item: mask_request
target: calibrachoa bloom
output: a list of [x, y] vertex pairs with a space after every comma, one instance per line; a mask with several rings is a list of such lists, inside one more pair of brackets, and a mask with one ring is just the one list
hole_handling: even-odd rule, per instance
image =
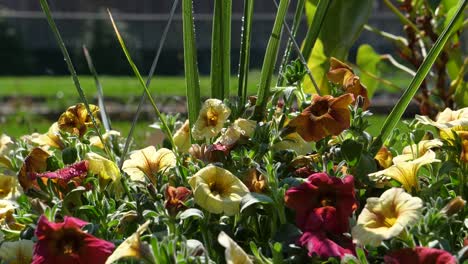
[[10, 147], [13, 143], [13, 142], [10, 137], [4, 134], [3, 133], [0, 137], [0, 168], [3, 167], [5, 167], [11, 169], [11, 162], [9, 157], [8, 156], [8, 152], [10, 148]]
[[82, 180], [87, 176], [88, 168], [88, 161], [84, 160], [68, 166], [59, 170], [51, 172], [35, 173], [31, 173], [31, 178], [34, 180], [39, 178], [46, 182], [50, 180], [62, 187], [62, 188], [67, 189], [69, 181], [74, 181], [75, 186], [81, 185]]
[[302, 113], [291, 121], [287, 127], [294, 128], [296, 132], [300, 134], [305, 141], [317, 141], [324, 138], [329, 135], [337, 135], [350, 126], [350, 111], [348, 107], [353, 100], [353, 96], [350, 94], [344, 94], [337, 98], [327, 95], [322, 97], [322, 96], [315, 95], [310, 106], [304, 109]]
[[403, 161], [396, 164], [384, 170], [369, 174], [369, 177], [380, 185], [384, 185], [389, 178], [393, 179], [401, 183], [403, 188], [408, 192], [419, 191], [420, 189], [418, 177], [418, 172], [420, 168], [424, 165], [436, 162], [440, 162], [433, 151], [427, 151], [423, 156], [417, 159], [410, 161]]
[[314, 232], [306, 232], [302, 234], [298, 242], [300, 246], [305, 247], [308, 251], [308, 255], [311, 256], [317, 255], [322, 258], [337, 257], [342, 257], [346, 254], [355, 254], [354, 245], [350, 239], [342, 235], [332, 235], [333, 239], [327, 236], [327, 233], [323, 231], [316, 231]]
[[427, 151], [432, 149], [441, 147], [444, 143], [439, 139], [434, 139], [430, 140], [421, 140], [418, 144], [414, 144], [409, 146], [404, 147], [401, 154], [397, 156], [393, 159], [393, 163], [398, 163], [404, 161], [413, 160], [418, 158], [424, 155]]
[[31, 188], [35, 185], [35, 174], [40, 173], [46, 171], [47, 167], [47, 160], [50, 155], [44, 150], [40, 148], [34, 148], [28, 155], [25, 159], [23, 164], [18, 174], [18, 179], [21, 186], [25, 192]]
[[52, 124], [47, 133], [43, 134], [39, 134], [33, 133], [31, 136], [31, 142], [44, 147], [51, 147], [59, 149], [63, 149], [64, 148], [64, 144], [59, 136], [60, 131], [59, 126], [57, 122], [56, 122]]
[[384, 146], [383, 145], [374, 158], [378, 163], [379, 166], [384, 169], [390, 167], [393, 163], [392, 161], [393, 157], [391, 152]]
[[0, 199], [9, 199], [14, 200], [19, 196], [20, 196], [22, 192], [16, 177], [8, 175], [0, 174]]
[[5, 261], [5, 263], [18, 264], [30, 264], [32, 259], [33, 247], [34, 243], [30, 240], [18, 240], [20, 241], [9, 242], [5, 241], [1, 243], [0, 250], [0, 260]]
[[406, 228], [414, 224], [420, 219], [423, 204], [421, 199], [417, 197], [413, 197], [400, 188], [391, 188], [383, 193], [379, 198], [368, 198], [365, 207], [359, 216], [357, 221], [357, 225], [352, 229], [352, 236], [355, 242], [365, 245], [370, 245], [376, 247], [380, 245], [382, 241], [397, 236]]
[[187, 152], [191, 146], [190, 133], [190, 129], [189, 122], [187, 119], [182, 126], [183, 127], [179, 128], [173, 136], [173, 140], [175, 145], [176, 145], [178, 151], [183, 152]]
[[193, 191], [195, 202], [204, 209], [212, 213], [219, 214], [223, 213], [228, 216], [232, 216], [239, 212], [239, 207], [242, 197], [249, 192], [248, 188], [243, 184], [241, 180], [225, 169], [216, 166], [210, 165], [199, 171], [189, 179], [189, 183]]
[[[58, 125], [61, 130], [77, 135], [81, 137], [86, 133], [87, 129], [93, 125], [92, 121], [84, 104], [82, 103], [70, 107], [58, 118]], [[97, 116], [99, 109], [96, 105], [89, 105], [91, 113], [95, 118], [96, 122], [98, 121]]]
[[154, 146], [150, 146], [143, 149], [136, 151], [130, 155], [130, 159], [125, 161], [122, 168], [131, 178], [134, 181], [145, 181], [145, 174], [153, 183], [157, 183], [156, 182], [155, 174], [176, 166], [176, 156], [171, 150], [164, 148], [157, 150]]
[[212, 138], [217, 135], [218, 135], [229, 116], [231, 111], [223, 102], [217, 99], [207, 99], [201, 109], [197, 120], [194, 125], [192, 129], [192, 135], [195, 139], [199, 140]]
[[97, 154], [92, 152], [88, 152], [85, 156], [85, 158], [88, 162], [89, 166], [89, 172], [99, 176], [99, 183], [102, 188], [108, 184], [109, 184], [113, 190], [119, 195], [123, 190], [122, 186], [120, 181], [121, 175], [120, 171], [115, 162], [113, 162], [110, 160]]
[[308, 179], [300, 185], [287, 190], [285, 196], [285, 204], [296, 211], [296, 224], [301, 230], [314, 231], [322, 228], [327, 231], [337, 234], [341, 234], [345, 232], [349, 229], [349, 218], [357, 207], [354, 188], [354, 180], [353, 176], [349, 175], [342, 179], [328, 176], [326, 173], [317, 173], [308, 177]]
[[227, 264], [252, 264], [253, 262], [241, 247], [225, 233], [226, 232], [221, 231], [218, 236], [218, 243], [222, 245], [225, 249], [225, 260]]
[[446, 108], [443, 112], [440, 112], [437, 116], [435, 121], [431, 120], [429, 117], [416, 115], [416, 119], [422, 123], [425, 124], [434, 126], [440, 129], [447, 129], [457, 127], [468, 127], [468, 107], [466, 107], [455, 111], [451, 110], [450, 108]]
[[166, 201], [165, 202], [165, 207], [169, 213], [169, 214], [173, 216], [177, 215], [178, 212], [185, 209], [187, 207], [184, 203], [189, 197], [191, 195], [191, 191], [185, 187], [181, 186], [176, 188], [172, 186], [168, 186], [166, 189], [165, 194]]
[[9, 200], [0, 200], [0, 227], [12, 230], [22, 230], [25, 226], [21, 224], [16, 222], [16, 220], [13, 215], [15, 210], [16, 204]]
[[421, 247], [417, 247], [413, 248], [405, 248], [394, 251], [384, 256], [384, 264], [398, 264], [402, 263], [421, 264], [456, 264], [457, 262], [454, 256], [446, 251], [438, 249], [433, 248]]
[[[101, 135], [104, 142], [105, 143], [112, 137], [120, 137], [120, 135], [121, 135], [119, 131], [111, 130]], [[103, 143], [99, 137], [100, 136], [94, 136], [89, 139], [91, 147], [92, 145], [101, 149], [104, 149], [104, 147]]]
[[105, 263], [106, 259], [111, 255], [115, 247], [112, 243], [95, 237], [81, 230], [87, 223], [77, 218], [64, 216], [64, 222], [58, 223], [49, 222], [46, 217], [42, 215], [39, 219], [35, 233], [38, 240], [34, 246], [34, 250], [32, 264], [46, 264], [81, 263], [97, 263], [95, 264]]
[[310, 142], [306, 142], [297, 132], [296, 132], [286, 135], [288, 136], [283, 137], [281, 141], [273, 145], [273, 149], [276, 151], [285, 150], [291, 150], [295, 151], [297, 155], [304, 155], [312, 151], [313, 148], [311, 143]]
[[228, 146], [233, 145], [242, 137], [248, 138], [252, 136], [254, 132], [256, 126], [256, 122], [252, 120], [245, 119], [239, 118], [231, 125], [227, 128], [217, 140], [215, 143], [220, 143], [220, 144]]
[[362, 107], [363, 109], [367, 109], [370, 103], [367, 90], [361, 83], [359, 77], [355, 75], [351, 67], [344, 63], [333, 57], [330, 60], [330, 68], [327, 74], [327, 78], [333, 83], [342, 85], [345, 91], [345, 92], [353, 94], [356, 99], [360, 94], [364, 99], [364, 103]]

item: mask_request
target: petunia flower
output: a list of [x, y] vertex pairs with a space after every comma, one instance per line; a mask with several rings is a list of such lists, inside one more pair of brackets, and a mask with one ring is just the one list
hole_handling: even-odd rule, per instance
[[421, 264], [457, 264], [456, 258], [446, 251], [439, 249], [423, 247], [416, 247], [414, 248], [405, 248], [394, 251], [384, 256], [384, 264], [398, 264], [402, 263]]
[[19, 264], [30, 264], [32, 259], [33, 247], [34, 243], [30, 240], [18, 240], [20, 241], [9, 242], [5, 241], [1, 244], [0, 249], [0, 260], [6, 261], [4, 263]]
[[[58, 120], [58, 125], [61, 130], [77, 135], [81, 137], [86, 133], [87, 129], [93, 125], [92, 121], [84, 104], [82, 103], [70, 107], [63, 113], [61, 115]], [[99, 110], [98, 106], [93, 105], [89, 105], [92, 114], [97, 122], [99, 121], [97, 117]]]
[[440, 129], [447, 129], [455, 127], [463, 126], [464, 127], [468, 126], [468, 107], [467, 107], [454, 111], [449, 108], [447, 108], [442, 112], [440, 112], [437, 116], [435, 121], [431, 120], [429, 117], [425, 116], [416, 115], [416, 119], [423, 124], [434, 126]]
[[441, 209], [440, 213], [445, 215], [450, 216], [459, 212], [463, 210], [466, 204], [466, 201], [459, 196], [453, 198], [448, 204]]
[[210, 165], [199, 171], [188, 180], [194, 194], [195, 202], [204, 209], [212, 213], [219, 214], [223, 213], [228, 216], [232, 216], [239, 212], [239, 207], [242, 197], [249, 192], [248, 188], [243, 184], [241, 180], [225, 169], [216, 166]]
[[386, 169], [370, 174], [369, 175], [370, 179], [374, 181], [379, 185], [384, 185], [389, 179], [393, 179], [401, 183], [403, 188], [408, 192], [419, 191], [420, 189], [418, 177], [418, 172], [420, 168], [424, 165], [436, 162], [440, 162], [433, 151], [427, 151], [424, 155], [417, 159], [410, 161], [405, 161], [399, 162], [392, 166]]
[[172, 186], [168, 186], [165, 191], [165, 196], [166, 200], [165, 203], [165, 207], [169, 213], [169, 214], [173, 216], [177, 215], [178, 212], [185, 209], [187, 207], [184, 203], [188, 198], [191, 194], [191, 191], [185, 187], [181, 186], [176, 188]]
[[22, 193], [22, 189], [18, 181], [15, 176], [12, 176], [4, 174], [0, 174], [0, 199], [11, 200], [16, 200]]
[[389, 167], [393, 164], [392, 159], [393, 157], [391, 152], [384, 146], [377, 152], [377, 153], [375, 157], [374, 158], [377, 162], [380, 167], [385, 169]]
[[432, 150], [432, 149], [441, 147], [444, 143], [439, 139], [434, 139], [430, 140], [421, 140], [418, 144], [414, 144], [409, 146], [404, 147], [401, 154], [392, 159], [394, 164], [404, 161], [413, 160], [419, 158], [425, 154], [428, 150]]
[[38, 221], [35, 233], [37, 241], [34, 248], [32, 264], [46, 264], [81, 263], [90, 263], [103, 264], [111, 254], [115, 247], [112, 243], [98, 238], [81, 230], [87, 223], [77, 218], [65, 216], [64, 222], [58, 223], [49, 222], [43, 214]]
[[221, 231], [218, 236], [218, 243], [224, 247], [225, 249], [225, 260], [227, 264], [253, 264], [252, 260], [249, 257], [241, 247], [225, 233], [226, 232]]
[[267, 184], [265, 176], [259, 172], [256, 168], [249, 168], [247, 172], [247, 178], [246, 176], [244, 182], [248, 188], [251, 192], [263, 193], [267, 188]]
[[112, 161], [93, 152], [88, 152], [85, 156], [85, 160], [87, 160], [89, 165], [89, 171], [91, 174], [98, 175], [99, 179], [99, 183], [102, 188], [109, 184], [111, 189], [117, 193], [115, 194], [122, 194], [123, 188], [120, 181], [121, 177], [120, 171], [115, 162]]
[[318, 141], [330, 135], [337, 135], [350, 126], [350, 111], [348, 107], [353, 100], [353, 96], [350, 94], [344, 94], [337, 98], [327, 95], [322, 97], [317, 95], [315, 95], [310, 106], [304, 109], [302, 113], [290, 122], [287, 127], [292, 128], [306, 141]]
[[0, 168], [3, 167], [10, 169], [12, 169], [12, 165], [8, 153], [10, 149], [13, 144], [13, 142], [10, 137], [5, 134], [2, 134], [0, 137]]
[[178, 151], [184, 153], [188, 151], [191, 146], [190, 133], [190, 127], [189, 122], [187, 119], [182, 126], [181, 128], [180, 128], [174, 133], [173, 138], [174, 143], [176, 146]]
[[51, 172], [44, 172], [40, 173], [30, 172], [30, 178], [34, 181], [34, 185], [36, 179], [39, 178], [46, 183], [50, 180], [55, 183], [62, 187], [63, 189], [67, 189], [70, 182], [73, 182], [75, 186], [80, 186], [82, 182], [87, 175], [88, 171], [88, 161], [84, 160], [70, 165], [64, 168]]
[[253, 134], [255, 130], [256, 126], [256, 121], [240, 118], [235, 120], [233, 124], [228, 127], [216, 141], [215, 143], [219, 143], [226, 146], [234, 145], [241, 137], [250, 138]]
[[309, 142], [307, 142], [296, 132], [292, 133], [291, 133], [286, 136], [282, 138], [282, 140], [278, 142], [273, 145], [273, 150], [277, 151], [286, 150], [291, 150], [295, 151], [297, 155], [305, 155], [308, 153], [312, 152], [313, 148], [312, 144]]
[[63, 149], [65, 147], [59, 135], [60, 131], [59, 127], [58, 122], [54, 122], [48, 130], [48, 132], [44, 134], [40, 134], [34, 133], [31, 136], [30, 141], [35, 144], [42, 147], [51, 147], [59, 149]]
[[31, 151], [25, 159], [23, 164], [18, 174], [18, 179], [21, 186], [25, 192], [26, 192], [36, 184], [35, 179], [35, 174], [45, 172], [47, 168], [47, 160], [50, 154], [41, 148], [37, 147], [31, 150]]
[[[107, 132], [103, 134], [102, 133], [102, 138], [105, 144], [109, 139], [113, 137], [120, 137], [120, 135], [121, 135], [119, 131], [111, 130]], [[99, 137], [100, 136], [93, 136], [89, 139], [91, 147], [92, 146], [94, 146], [101, 149], [104, 149], [104, 147], [103, 143]]]
[[223, 102], [217, 99], [209, 99], [206, 100], [192, 129], [192, 135], [195, 139], [199, 140], [206, 139], [210, 139], [219, 134], [224, 124], [230, 115], [231, 111]]
[[355, 75], [351, 67], [344, 63], [333, 57], [330, 60], [330, 68], [327, 74], [327, 79], [333, 83], [341, 85], [345, 91], [345, 92], [353, 94], [355, 99], [360, 95], [364, 99], [364, 103], [362, 107], [363, 109], [367, 109], [369, 107], [370, 103], [367, 90], [360, 81], [359, 77]]
[[155, 263], [155, 258], [151, 248], [147, 243], [141, 241], [140, 236], [147, 230], [150, 223], [148, 220], [147, 222], [140, 226], [136, 232], [120, 244], [112, 254], [108, 258], [105, 263], [110, 264], [115, 262], [123, 258], [128, 258], [141, 259], [146, 260], [147, 263]]
[[379, 198], [372, 197], [367, 199], [365, 207], [359, 216], [356, 225], [352, 230], [352, 236], [355, 242], [364, 245], [370, 245], [376, 247], [380, 245], [382, 241], [397, 236], [406, 228], [417, 222], [420, 218], [423, 204], [421, 199], [417, 197], [413, 197], [400, 188], [391, 188], [383, 193]]
[[326, 173], [317, 173], [312, 175], [304, 182], [297, 187], [293, 187], [287, 190], [285, 196], [285, 202], [286, 206], [296, 211], [296, 223], [299, 228], [304, 231], [317, 231], [317, 228], [322, 229], [337, 234], [341, 234], [348, 231], [349, 227], [349, 221], [348, 219], [357, 208], [357, 203], [355, 197], [354, 184], [354, 180], [353, 176], [349, 175], [342, 179], [328, 176]]
[[16, 203], [11, 202], [13, 201], [7, 200], [0, 200], [0, 227], [12, 230], [16, 230], [18, 231], [23, 230], [25, 226], [24, 225], [17, 222], [13, 215], [16, 207], [17, 207]]
[[171, 150], [164, 148], [157, 150], [154, 146], [150, 146], [143, 149], [135, 151], [130, 155], [130, 159], [125, 161], [122, 168], [124, 172], [128, 174], [133, 181], [145, 181], [145, 174], [155, 185], [156, 181], [155, 174], [162, 172], [170, 168], [175, 167], [177, 162], [175, 154]]
[[321, 231], [309, 232], [303, 232], [297, 243], [308, 250], [308, 255], [312, 257], [312, 256], [316, 255], [322, 258], [326, 259], [332, 257], [342, 257], [346, 254], [350, 254], [354, 255], [355, 253], [354, 245], [350, 239], [342, 235], [337, 236], [333, 236], [335, 240], [332, 239], [326, 235], [326, 232]]

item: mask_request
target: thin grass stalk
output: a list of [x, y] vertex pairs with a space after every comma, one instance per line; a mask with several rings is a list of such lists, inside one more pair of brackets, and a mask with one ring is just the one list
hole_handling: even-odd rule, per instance
[[382, 145], [392, 132], [394, 128], [401, 118], [404, 112], [420, 86], [431, 69], [437, 58], [442, 51], [444, 47], [451, 35], [456, 21], [460, 18], [467, 3], [467, 0], [460, 0], [458, 3], [456, 12], [447, 26], [439, 37], [419, 68], [411, 82], [385, 121], [378, 136], [374, 141], [371, 147], [370, 152], [374, 157]]
[[170, 142], [172, 147], [176, 147], [173, 141], [172, 133], [167, 124], [164, 117], [161, 114], [152, 97], [150, 92], [143, 79], [138, 69], [132, 59], [130, 55], [123, 39], [116, 25], [110, 10], [108, 10], [108, 13], [117, 38], [122, 49], [126, 57], [129, 64], [138, 80], [140, 84], [144, 89], [149, 100], [157, 116], [161, 123], [163, 132], [165, 132], [167, 137]]
[[97, 90], [98, 98], [98, 105], [100, 109], [100, 112], [103, 125], [106, 131], [110, 131], [111, 129], [111, 124], [104, 102], [104, 98], [103, 89], [101, 84], [91, 56], [88, 50], [84, 44], [82, 48], [89, 69], [91, 73], [93, 76]]
[[251, 34], [254, 5], [255, 0], [244, 0], [244, 9], [242, 31], [240, 56], [238, 78], [238, 96], [240, 100], [240, 104], [243, 109], [246, 103], [247, 96], [248, 76], [249, 72], [250, 56]]
[[262, 120], [264, 116], [268, 98], [270, 94], [270, 87], [273, 73], [274, 69], [277, 59], [283, 22], [285, 18], [289, 4], [290, 0], [281, 0], [279, 6], [275, 20], [272, 32], [270, 36], [266, 51], [262, 68], [261, 73], [259, 89], [257, 95], [257, 100], [256, 105], [254, 111], [253, 118], [258, 121]]
[[230, 59], [231, 25], [232, 0], [215, 0], [214, 4], [213, 25], [212, 34], [211, 67], [211, 97], [222, 100], [228, 97], [230, 92]]
[[294, 17], [291, 32], [292, 30], [292, 37], [288, 39], [282, 61], [279, 71], [277, 83], [277, 86], [283, 86], [284, 84], [284, 79], [283, 72], [286, 67], [288, 64], [292, 48], [293, 42], [292, 44], [292, 39], [296, 36], [302, 17], [304, 13], [304, 9], [306, 1], [307, 0], [298, 0]]
[[305, 39], [302, 53], [305, 58], [309, 59], [312, 53], [312, 50], [318, 37], [328, 10], [333, 0], [319, 0], [316, 11], [314, 15], [313, 19], [310, 25]]
[[197, 60], [197, 54], [195, 36], [195, 28], [194, 24], [192, 0], [182, 0], [182, 9], [183, 31], [184, 53], [184, 64], [186, 85], [187, 107], [190, 126], [191, 128], [196, 121], [200, 108], [200, 90]]
[[[179, 1], [180, 0], [175, 0], [171, 8], [169, 18], [163, 32], [157, 51], [148, 74], [146, 82], [146, 85], [149, 89], [151, 82], [152, 78], [154, 74], [163, 48], [167, 37], [167, 35], [174, 17]], [[146, 91], [142, 91], [137, 109], [134, 115], [130, 129], [127, 137], [125, 143], [120, 162], [118, 167], [121, 169], [127, 153], [129, 149], [130, 144], [133, 137], [134, 130], [146, 98]]]
[[55, 37], [61, 51], [63, 55], [69, 71], [72, 77], [74, 84], [81, 99], [86, 108], [86, 109], [91, 120], [96, 133], [98, 136], [101, 142], [104, 146], [105, 151], [109, 158], [114, 159], [110, 152], [108, 147], [104, 142], [103, 138], [96, 121], [90, 109], [89, 103], [82, 88], [78, 78], [77, 74], [70, 57], [68, 51], [52, 16], [47, 0], [40, 0], [40, 4], [45, 14], [50, 27]]

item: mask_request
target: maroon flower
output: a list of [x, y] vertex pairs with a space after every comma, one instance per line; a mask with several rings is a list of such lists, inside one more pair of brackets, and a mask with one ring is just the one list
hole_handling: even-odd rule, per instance
[[384, 257], [384, 262], [387, 264], [401, 264], [405, 263], [418, 264], [456, 264], [457, 262], [455, 258], [451, 254], [446, 251], [438, 249], [423, 247], [418, 247], [414, 248], [405, 248], [392, 252]]
[[165, 203], [165, 207], [168, 211], [170, 215], [175, 216], [178, 212], [187, 208], [185, 204], [184, 203], [188, 198], [191, 194], [191, 191], [185, 187], [178, 187], [176, 188], [172, 186], [168, 186], [166, 189], [165, 194], [166, 199]]
[[61, 186], [65, 188], [70, 181], [73, 180], [75, 181], [75, 185], [80, 185], [82, 179], [86, 177], [88, 170], [89, 165], [87, 160], [79, 162], [53, 172], [33, 173], [30, 175], [32, 179], [40, 178], [44, 181], [51, 180], [57, 183]]
[[105, 263], [106, 259], [111, 255], [115, 247], [112, 243], [97, 238], [81, 230], [82, 227], [89, 223], [73, 217], [65, 217], [63, 223], [53, 223], [48, 221], [43, 214], [39, 219], [35, 233], [38, 240], [34, 247], [32, 264], [40, 264], [44, 263], [53, 264], [61, 264], [65, 263], [69, 264], [78, 263], [97, 263], [95, 264]]
[[296, 211], [296, 223], [299, 228], [304, 231], [316, 231], [323, 228], [328, 232], [336, 234], [341, 234], [349, 230], [349, 218], [357, 207], [354, 189], [354, 180], [353, 176], [349, 175], [342, 179], [334, 177], [330, 177], [325, 173], [315, 173], [308, 178], [305, 182], [298, 186], [288, 189], [285, 196], [285, 202], [288, 207]]
[[307, 232], [303, 233], [298, 242], [299, 245], [307, 248], [309, 257], [315, 254], [321, 258], [338, 257], [342, 257], [346, 254], [355, 254], [354, 246], [351, 239], [347, 238], [342, 235], [334, 235], [333, 240], [327, 236], [325, 232], [318, 231], [316, 232]]

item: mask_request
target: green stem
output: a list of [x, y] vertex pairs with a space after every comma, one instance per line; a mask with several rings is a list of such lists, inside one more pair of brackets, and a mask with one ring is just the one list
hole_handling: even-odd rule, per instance
[[391, 11], [399, 18], [401, 22], [409, 26], [418, 34], [420, 33], [420, 31], [416, 25], [411, 21], [403, 14], [398, 10], [398, 8], [393, 5], [390, 0], [384, 0], [384, 2]]
[[319, 0], [313, 19], [310, 25], [304, 41], [303, 50], [302, 54], [307, 61], [312, 54], [312, 50], [318, 37], [324, 21], [328, 10], [333, 0]]
[[247, 90], [249, 69], [250, 59], [250, 52], [251, 34], [252, 22], [253, 14], [254, 0], [244, 0], [244, 10], [242, 30], [241, 45], [240, 57], [239, 66], [239, 72], [238, 95], [242, 109], [245, 107], [247, 96]]

